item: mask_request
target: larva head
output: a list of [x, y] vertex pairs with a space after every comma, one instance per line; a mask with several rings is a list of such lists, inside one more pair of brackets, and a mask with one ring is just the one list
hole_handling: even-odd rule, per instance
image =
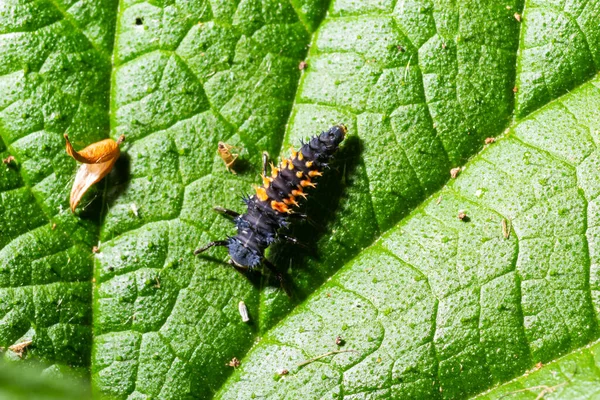
[[331, 149], [336, 149], [343, 140], [344, 140], [347, 129], [345, 125], [336, 125], [331, 128], [327, 131], [322, 133], [319, 137], [319, 141], [324, 144], [326, 148]]
[[261, 263], [261, 255], [257, 251], [247, 247], [243, 245], [240, 241], [235, 238], [230, 238], [228, 248], [231, 260], [236, 266], [244, 268], [253, 268], [257, 266]]

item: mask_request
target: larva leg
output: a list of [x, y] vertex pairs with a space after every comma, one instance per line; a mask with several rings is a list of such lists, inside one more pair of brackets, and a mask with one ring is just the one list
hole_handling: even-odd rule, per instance
[[277, 235], [284, 240], [288, 242], [301, 247], [305, 249], [306, 250], [310, 250], [310, 248], [305, 244], [297, 240], [296, 238], [289, 236], [281, 234]]
[[197, 255], [207, 250], [212, 247], [217, 246], [228, 246], [229, 244], [230, 243], [226, 240], [221, 240], [219, 241], [215, 241], [211, 242], [203, 247], [198, 249], [194, 251], [194, 255]]
[[217, 206], [213, 208], [213, 210], [221, 214], [223, 214], [229, 216], [233, 218], [239, 217], [240, 214], [234, 211], [218, 206]]
[[288, 297], [292, 297], [288, 287], [286, 286], [284, 277], [282, 273], [278, 271], [278, 270], [268, 259], [264, 258], [262, 262], [275, 276], [276, 280], [280, 282], [280, 286], [285, 292]]

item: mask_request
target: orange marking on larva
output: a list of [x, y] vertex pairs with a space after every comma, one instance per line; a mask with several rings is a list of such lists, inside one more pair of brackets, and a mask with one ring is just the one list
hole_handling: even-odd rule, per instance
[[274, 178], [266, 177], [261, 174], [261, 177], [263, 182], [263, 186], [266, 188], [268, 188], [270, 185], [273, 179]]
[[301, 190], [292, 190], [292, 192], [291, 192], [293, 196], [300, 196], [306, 199], [307, 195]]
[[299, 151], [298, 154], [298, 160], [302, 161], [304, 157], [301, 151]]
[[307, 168], [311, 168], [313, 164], [313, 161], [309, 161], [305, 163], [305, 165]]
[[308, 179], [306, 180], [302, 180], [300, 183], [302, 187], [307, 187], [307, 186], [315, 188], [317, 186], [309, 180]]
[[288, 163], [288, 168], [289, 170], [293, 170], [294, 169], [294, 165], [292, 161], [290, 160]]
[[303, 177], [303, 173], [302, 171], [298, 171], [296, 174], [297, 179], [298, 178], [302, 178]]
[[296, 158], [298, 153], [297, 153], [293, 147], [290, 147], [291, 159], [295, 159]]
[[260, 201], [264, 201], [268, 200], [268, 196], [266, 192], [265, 188], [261, 187], [255, 187], [256, 193], [257, 196]]
[[322, 176], [322, 173], [318, 171], [314, 170], [310, 170], [308, 176], [309, 174], [309, 178], [310, 177]]
[[279, 172], [279, 168], [275, 167], [272, 163], [271, 166], [272, 178], [277, 178]]
[[283, 169], [287, 168], [288, 164], [288, 160], [286, 159], [282, 159], [280, 166], [281, 169]]
[[297, 207], [299, 207], [299, 205], [298, 203], [293, 196], [288, 197], [290, 198], [283, 199], [283, 202], [287, 205], [293, 205]]
[[291, 213], [291, 211], [287, 206], [286, 204], [282, 202], [278, 202], [274, 200], [271, 203], [271, 208], [275, 210], [282, 213]]

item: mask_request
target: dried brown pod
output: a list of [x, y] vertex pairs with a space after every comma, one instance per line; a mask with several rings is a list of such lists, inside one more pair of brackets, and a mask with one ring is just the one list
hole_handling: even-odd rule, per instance
[[66, 152], [77, 161], [82, 163], [77, 172], [70, 195], [70, 207], [73, 212], [83, 196], [91, 186], [99, 181], [107, 175], [112, 169], [120, 154], [119, 146], [126, 138], [122, 134], [116, 142], [112, 139], [107, 139], [91, 144], [78, 152], [74, 150], [68, 138], [68, 134], [63, 134], [66, 141]]

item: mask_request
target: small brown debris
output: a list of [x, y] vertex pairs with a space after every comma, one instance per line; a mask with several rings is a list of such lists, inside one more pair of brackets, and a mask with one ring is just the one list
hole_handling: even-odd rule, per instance
[[231, 367], [236, 368], [240, 366], [240, 362], [236, 357], [232, 358], [233, 359], [224, 365]]
[[230, 153], [232, 149], [239, 149], [236, 147], [228, 144], [224, 142], [220, 141], [218, 144], [218, 153], [224, 162], [228, 171], [234, 174], [237, 173], [233, 170], [233, 166], [237, 159], [239, 154]]
[[286, 369], [284, 369], [279, 372], [278, 373], [279, 376], [284, 376], [289, 374], [289, 371]]
[[19, 358], [22, 358], [28, 347], [29, 346], [33, 343], [32, 340], [27, 340], [25, 341], [8, 347], [8, 349], [15, 353]]
[[338, 346], [343, 346], [345, 344], [345, 340], [340, 336], [337, 336], [335, 340], [335, 344]]
[[397, 47], [398, 51], [402, 52], [403, 54], [406, 50], [403, 46], [399, 45], [395, 46]]
[[446, 42], [442, 43], [442, 49], [446, 49], [447, 48], [447, 44], [445, 43]]
[[110, 139], [106, 139], [92, 144], [78, 152], [74, 150], [70, 142], [67, 134], [63, 134], [66, 141], [66, 150], [68, 154], [76, 160], [82, 163], [79, 168], [74, 181], [70, 196], [70, 208], [74, 212], [82, 197], [92, 185], [96, 183], [106, 176], [112, 169], [116, 161], [120, 155], [119, 145], [124, 141], [125, 136], [121, 135], [117, 141]]
[[93, 246], [92, 249], [92, 253], [96, 254], [97, 252], [98, 254], [99, 250], [98, 246]]
[[51, 230], [55, 230], [57, 225], [55, 224], [57, 223], [53, 223], [51, 227]]
[[11, 155], [8, 156], [8, 157], [2, 160], [2, 162], [6, 165], [8, 165], [14, 162], [15, 161], [15, 157]]
[[329, 298], [332, 296], [330, 295], [332, 294], [328, 293], [325, 295]]
[[461, 167], [457, 167], [450, 170], [450, 172], [451, 178], [453, 179], [457, 178], [457, 177], [461, 171]]
[[299, 70], [303, 70], [307, 68], [308, 65], [306, 61], [301, 61], [298, 66]]
[[497, 140], [493, 137], [489, 137], [485, 139], [485, 144], [488, 145], [493, 143]]
[[517, 93], [518, 91], [518, 87], [516, 86], [514, 87], [513, 88], [513, 93]]
[[514, 13], [514, 18], [519, 22], [521, 22], [521, 14], [517, 13]]
[[458, 219], [464, 222], [468, 222], [470, 220], [466, 213], [464, 211], [460, 211], [458, 215]]
[[538, 362], [535, 366], [536, 369], [539, 369], [543, 367], [543, 363], [542, 362]]
[[502, 219], [502, 230], [503, 236], [506, 240], [507, 239], [510, 237], [510, 233], [511, 227], [509, 223], [506, 219]]

